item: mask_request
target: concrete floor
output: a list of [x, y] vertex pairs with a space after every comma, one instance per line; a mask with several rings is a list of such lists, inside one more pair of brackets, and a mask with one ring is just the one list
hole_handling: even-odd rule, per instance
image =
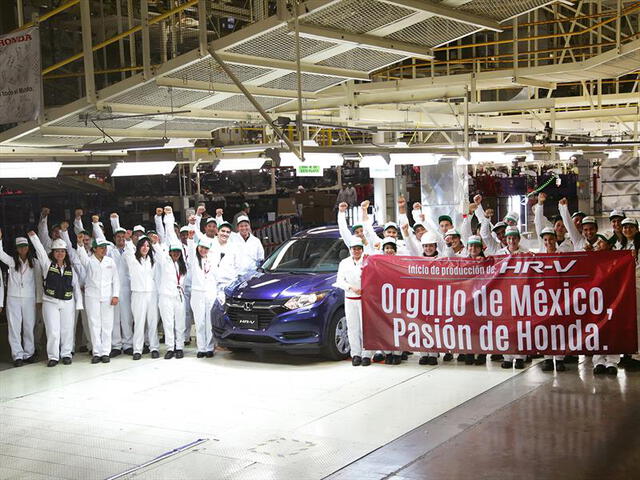
[[130, 470], [174, 449], [202, 440], [179, 454], [117, 478], [172, 479], [319, 479], [327, 476], [410, 431], [518, 375], [515, 371], [504, 371], [496, 364], [481, 367], [452, 364], [435, 368], [418, 365], [416, 355], [401, 366], [376, 365], [354, 368], [347, 362], [328, 362], [306, 357], [222, 353], [211, 359], [196, 359], [192, 348], [184, 359], [132, 361], [130, 357], [119, 356], [109, 364], [90, 365], [87, 354], [76, 355], [73, 365], [48, 368], [42, 363], [0, 371], [0, 479], [105, 479]]

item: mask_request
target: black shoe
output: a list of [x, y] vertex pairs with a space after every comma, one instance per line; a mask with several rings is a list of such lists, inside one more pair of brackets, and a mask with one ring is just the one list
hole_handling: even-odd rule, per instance
[[475, 362], [475, 355], [473, 354], [467, 354], [465, 357], [465, 364], [468, 365], [473, 365]]
[[501, 368], [506, 369], [511, 369], [513, 366], [513, 362], [509, 361], [503, 361], [501, 364]]
[[527, 356], [526, 357], [525, 362], [527, 363], [531, 363], [533, 358], [533, 357], [529, 355]]
[[566, 363], [578, 363], [579, 359], [580, 358], [576, 355], [566, 355], [564, 361]]
[[381, 362], [385, 360], [385, 356], [384, 355], [380, 353], [375, 353], [372, 360], [374, 363], [378, 363]]
[[205, 352], [207, 353], [205, 354], [207, 358], [211, 358], [214, 357], [214, 352], [212, 351], [207, 351], [209, 352]]
[[78, 353], [85, 353], [89, 352], [87, 346], [80, 346], [78, 350]]
[[72, 358], [70, 357], [63, 357], [62, 360], [62, 364], [65, 365], [71, 365], [72, 363]]
[[142, 356], [140, 353], [134, 353], [133, 356], [133, 360], [140, 360]]
[[183, 350], [176, 350], [175, 353], [175, 357], [176, 359], [180, 359], [184, 357], [184, 353]]
[[521, 359], [516, 359], [515, 362], [515, 369], [524, 369], [525, 365], [525, 360]]
[[504, 359], [503, 355], [499, 354], [493, 354], [490, 356], [490, 360], [493, 361], [501, 361]]
[[49, 360], [47, 364], [47, 367], [54, 367], [58, 365], [58, 361], [56, 360]]
[[547, 372], [553, 371], [554, 369], [554, 364], [553, 359], [546, 359], [542, 362], [541, 366], [541, 370]]
[[370, 366], [371, 364], [371, 358], [367, 357], [363, 357], [361, 365], [364, 366]]
[[606, 374], [611, 375], [617, 375], [618, 371], [616, 367], [614, 366], [610, 366], [606, 368]]
[[164, 359], [172, 359], [174, 356], [174, 351], [170, 350], [166, 352], [164, 356]]
[[92, 356], [91, 360], [91, 364], [96, 364], [101, 362], [99, 361], [101, 361], [99, 356]]
[[122, 354], [122, 351], [119, 349], [112, 349], [109, 355], [112, 358], [114, 358]]
[[134, 348], [128, 348], [126, 349], [125, 349], [123, 353], [127, 355], [131, 355], [130, 356], [134, 354], [133, 349]]
[[446, 352], [443, 357], [443, 361], [447, 362], [452, 360], [453, 358], [453, 357], [452, 353]]
[[428, 357], [427, 364], [433, 366], [438, 364], [437, 361], [437, 357]]
[[458, 354], [457, 358], [456, 360], [460, 362], [466, 361], [467, 354]]
[[15, 367], [19, 367], [23, 366], [24, 361], [22, 360], [24, 359], [17, 359], [13, 361], [13, 366]]
[[189, 346], [191, 343], [191, 341], [189, 340], [185, 340], [184, 344], [185, 346]]
[[154, 359], [158, 359], [159, 357], [159, 352], [155, 350], [151, 352], [151, 358]]
[[556, 366], [555, 364], [556, 370], [556, 371], [561, 372], [562, 372], [566, 371], [566, 367], [564, 361], [560, 360], [556, 360]]
[[147, 354], [151, 351], [150, 350], [148, 345], [144, 345], [143, 349], [142, 354]]
[[29, 358], [23, 360], [24, 362], [25, 363], [30, 364], [35, 363], [35, 362], [37, 359], [37, 353], [34, 353], [31, 357], [27, 357]]
[[206, 352], [197, 352], [197, 353], [196, 357], [199, 358], [204, 358], [206, 356], [205, 353]]
[[110, 363], [110, 356], [106, 355], [102, 356], [101, 355], [101, 359], [100, 357], [102, 363]]
[[387, 354], [385, 357], [384, 363], [387, 365], [391, 365], [393, 362], [393, 355], [391, 354]]
[[634, 359], [630, 356], [625, 355], [621, 359], [618, 365], [626, 370], [631, 371], [636, 371], [640, 370], [640, 361], [635, 359]]
[[353, 357], [352, 358], [352, 366], [360, 366], [362, 362], [362, 358], [359, 356], [355, 356]]
[[402, 361], [406, 361], [408, 360], [409, 352], [405, 352], [403, 351], [401, 355], [401, 359]]
[[429, 357], [423, 356], [419, 359], [419, 365], [427, 365]]
[[606, 365], [599, 364], [597, 365], [596, 365], [593, 371], [594, 375], [606, 374], [607, 368], [604, 366]]
[[475, 360], [475, 365], [485, 365], [487, 360], [486, 358], [486, 354], [478, 354]]
[[395, 365], [400, 365], [402, 360], [401, 355], [393, 355], [392, 358], [392, 364]]

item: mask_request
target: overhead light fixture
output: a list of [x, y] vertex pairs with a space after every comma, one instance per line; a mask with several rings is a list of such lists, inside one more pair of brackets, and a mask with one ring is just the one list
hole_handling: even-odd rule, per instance
[[365, 155], [359, 160], [358, 167], [361, 168], [385, 168], [390, 164], [385, 157], [381, 155]]
[[562, 150], [557, 152], [558, 156], [561, 161], [571, 161], [574, 156], [578, 155], [582, 155], [584, 151], [580, 150], [573, 151], [563, 150]]
[[0, 162], [0, 178], [56, 178], [63, 163], [60, 162]]
[[115, 177], [158, 175], [167, 175], [172, 172], [176, 165], [175, 161], [152, 161], [148, 162], [121, 162], [113, 164], [111, 168], [111, 176]]
[[390, 156], [391, 160], [394, 165], [403, 165], [422, 166], [435, 165], [439, 162], [441, 155], [430, 153], [391, 153]]
[[620, 158], [622, 154], [622, 150], [616, 149], [612, 150], [604, 150], [604, 151], [608, 156], [609, 159], [616, 159]]
[[262, 167], [266, 160], [265, 158], [252, 158], [242, 157], [244, 158], [228, 159], [220, 159], [218, 164], [214, 170], [218, 172], [228, 171], [243, 170], [258, 170]]
[[[166, 138], [162, 138], [160, 139], [138, 140], [124, 140], [112, 142], [96, 143], [88, 143], [79, 148], [77, 151], [97, 152], [114, 151], [122, 151], [143, 150], [167, 148], [183, 148], [181, 147], [177, 147], [169, 146], [170, 140]], [[193, 145], [191, 142], [189, 146]]]
[[[310, 164], [319, 165], [326, 169], [334, 166], [341, 166], [344, 162], [342, 155], [338, 153], [304, 153], [305, 161]], [[295, 167], [303, 163], [293, 152], [280, 152], [281, 163], [280, 167]]]

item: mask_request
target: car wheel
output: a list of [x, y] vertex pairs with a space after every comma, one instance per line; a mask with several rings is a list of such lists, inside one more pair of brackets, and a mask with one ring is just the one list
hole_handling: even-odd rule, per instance
[[344, 311], [340, 309], [333, 316], [328, 326], [325, 338], [324, 354], [328, 359], [336, 361], [348, 358], [350, 353], [350, 349], [347, 331], [347, 324]]

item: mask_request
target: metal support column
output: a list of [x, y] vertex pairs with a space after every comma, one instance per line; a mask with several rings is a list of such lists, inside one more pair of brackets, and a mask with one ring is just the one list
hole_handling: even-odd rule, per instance
[[24, 15], [23, 0], [17, 0], [17, 14], [18, 26], [21, 27], [24, 25]]
[[94, 71], [94, 63], [92, 46], [91, 15], [89, 0], [80, 0], [81, 26], [83, 51], [85, 86], [86, 96], [88, 103], [95, 104], [97, 99], [96, 94]]
[[141, 15], [142, 37], [143, 70], [143, 75], [146, 81], [151, 78], [151, 58], [150, 60], [151, 53], [149, 29], [149, 23], [148, 0], [141, 0]]
[[[136, 54], [136, 50], [135, 35], [132, 33], [129, 37], [130, 68], [137, 66]], [[132, 29], [134, 26], [134, 15], [133, 0], [127, 0], [128, 29]]]
[[[117, 31], [119, 35], [123, 33], [122, 11], [121, 0], [116, 0], [116, 5], [117, 27]], [[125, 67], [125, 58], [124, 41], [121, 37], [118, 41], [119, 58], [120, 62], [120, 67]], [[126, 77], [126, 74], [123, 70], [121, 73], [121, 78], [123, 81]]]
[[206, 0], [199, 0], [198, 5], [199, 34], [199, 52], [201, 57], [205, 57], [208, 53], [207, 48], [208, 44], [207, 39], [207, 19], [206, 4]]

